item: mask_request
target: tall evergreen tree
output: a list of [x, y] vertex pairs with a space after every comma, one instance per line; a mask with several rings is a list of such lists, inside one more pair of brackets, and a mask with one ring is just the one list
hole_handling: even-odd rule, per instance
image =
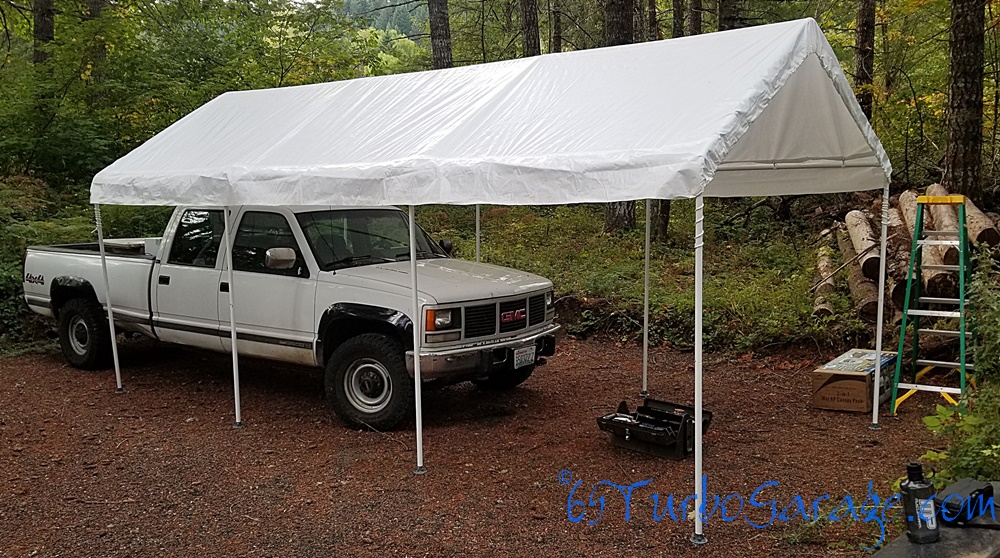
[[984, 50], [985, 28], [985, 0], [952, 0], [949, 50], [950, 58], [949, 92], [947, 118], [948, 141], [946, 150], [944, 183], [951, 191], [978, 198], [982, 191], [981, 178], [982, 148]]
[[[635, 5], [634, 0], [606, 0], [605, 11], [605, 45], [610, 46], [629, 44], [634, 41], [634, 19]], [[609, 232], [633, 228], [636, 222], [635, 201], [630, 201], [607, 203], [605, 210], [605, 230]]]
[[858, 101], [866, 117], [871, 121], [873, 106], [874, 94], [873, 90], [874, 76], [875, 9], [875, 0], [858, 0], [857, 19], [856, 17], [855, 63], [854, 82]]

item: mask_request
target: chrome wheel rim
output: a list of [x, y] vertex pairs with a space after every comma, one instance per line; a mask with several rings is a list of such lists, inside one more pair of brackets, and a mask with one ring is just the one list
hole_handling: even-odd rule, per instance
[[365, 358], [357, 360], [351, 364], [345, 376], [344, 383], [345, 392], [348, 400], [355, 408], [366, 413], [375, 413], [380, 411], [388, 405], [391, 398], [392, 390], [391, 378], [387, 369], [379, 362], [373, 359]]
[[74, 316], [71, 320], [69, 325], [68, 334], [69, 343], [72, 350], [77, 354], [82, 356], [86, 354], [88, 350], [90, 341], [90, 334], [88, 326], [82, 316]]

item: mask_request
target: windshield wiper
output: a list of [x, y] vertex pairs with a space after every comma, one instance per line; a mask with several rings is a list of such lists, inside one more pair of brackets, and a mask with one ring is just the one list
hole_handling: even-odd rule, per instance
[[[421, 256], [442, 257], [440, 255], [430, 251], [424, 250], [418, 250], [416, 253], [418, 258]], [[401, 254], [396, 254], [396, 261], [401, 261], [400, 259], [408, 260], [410, 255], [409, 251]]]
[[371, 260], [377, 262], [387, 262], [392, 261], [391, 259], [369, 255], [355, 255], [342, 258], [326, 264], [321, 268], [325, 271], [328, 271], [337, 267], [338, 266], [344, 266], [361, 261]]

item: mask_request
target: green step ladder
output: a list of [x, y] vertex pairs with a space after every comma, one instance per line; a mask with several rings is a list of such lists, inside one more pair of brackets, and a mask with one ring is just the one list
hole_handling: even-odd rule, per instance
[[[953, 396], [960, 396], [966, 388], [967, 371], [974, 371], [974, 365], [967, 362], [966, 350], [968, 338], [972, 333], [967, 330], [966, 312], [968, 305], [966, 284], [971, 268], [968, 235], [966, 228], [965, 197], [960, 195], [918, 197], [906, 292], [900, 332], [899, 346], [892, 391], [891, 414], [895, 415], [900, 404], [918, 391], [937, 392], [953, 405], [958, 403]], [[919, 340], [921, 335], [953, 336], [959, 339], [959, 362], [938, 361], [920, 358]], [[943, 298], [922, 296], [922, 272], [926, 270], [954, 271], [958, 273], [958, 298]], [[956, 205], [958, 220], [958, 231], [923, 231], [923, 222], [925, 207], [931, 205]], [[956, 246], [958, 250], [958, 265], [922, 265], [922, 246]], [[936, 367], [958, 369], [960, 378], [960, 387], [945, 387], [918, 383], [921, 378]], [[910, 371], [913, 382], [901, 382], [906, 328], [912, 319], [912, 353], [910, 363]], [[921, 328], [921, 318], [958, 318], [958, 330], [949, 330]], [[955, 306], [958, 310], [930, 310], [927, 305]], [[897, 395], [900, 388], [907, 390], [902, 396]]]

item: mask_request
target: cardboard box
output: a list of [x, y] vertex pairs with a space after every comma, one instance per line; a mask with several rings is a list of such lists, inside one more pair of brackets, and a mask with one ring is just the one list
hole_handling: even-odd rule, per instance
[[[812, 402], [814, 407], [822, 409], [859, 412], [870, 412], [872, 407], [875, 361], [875, 350], [852, 349], [812, 372]], [[889, 388], [897, 354], [882, 352], [880, 401], [884, 402], [890, 394]]]

